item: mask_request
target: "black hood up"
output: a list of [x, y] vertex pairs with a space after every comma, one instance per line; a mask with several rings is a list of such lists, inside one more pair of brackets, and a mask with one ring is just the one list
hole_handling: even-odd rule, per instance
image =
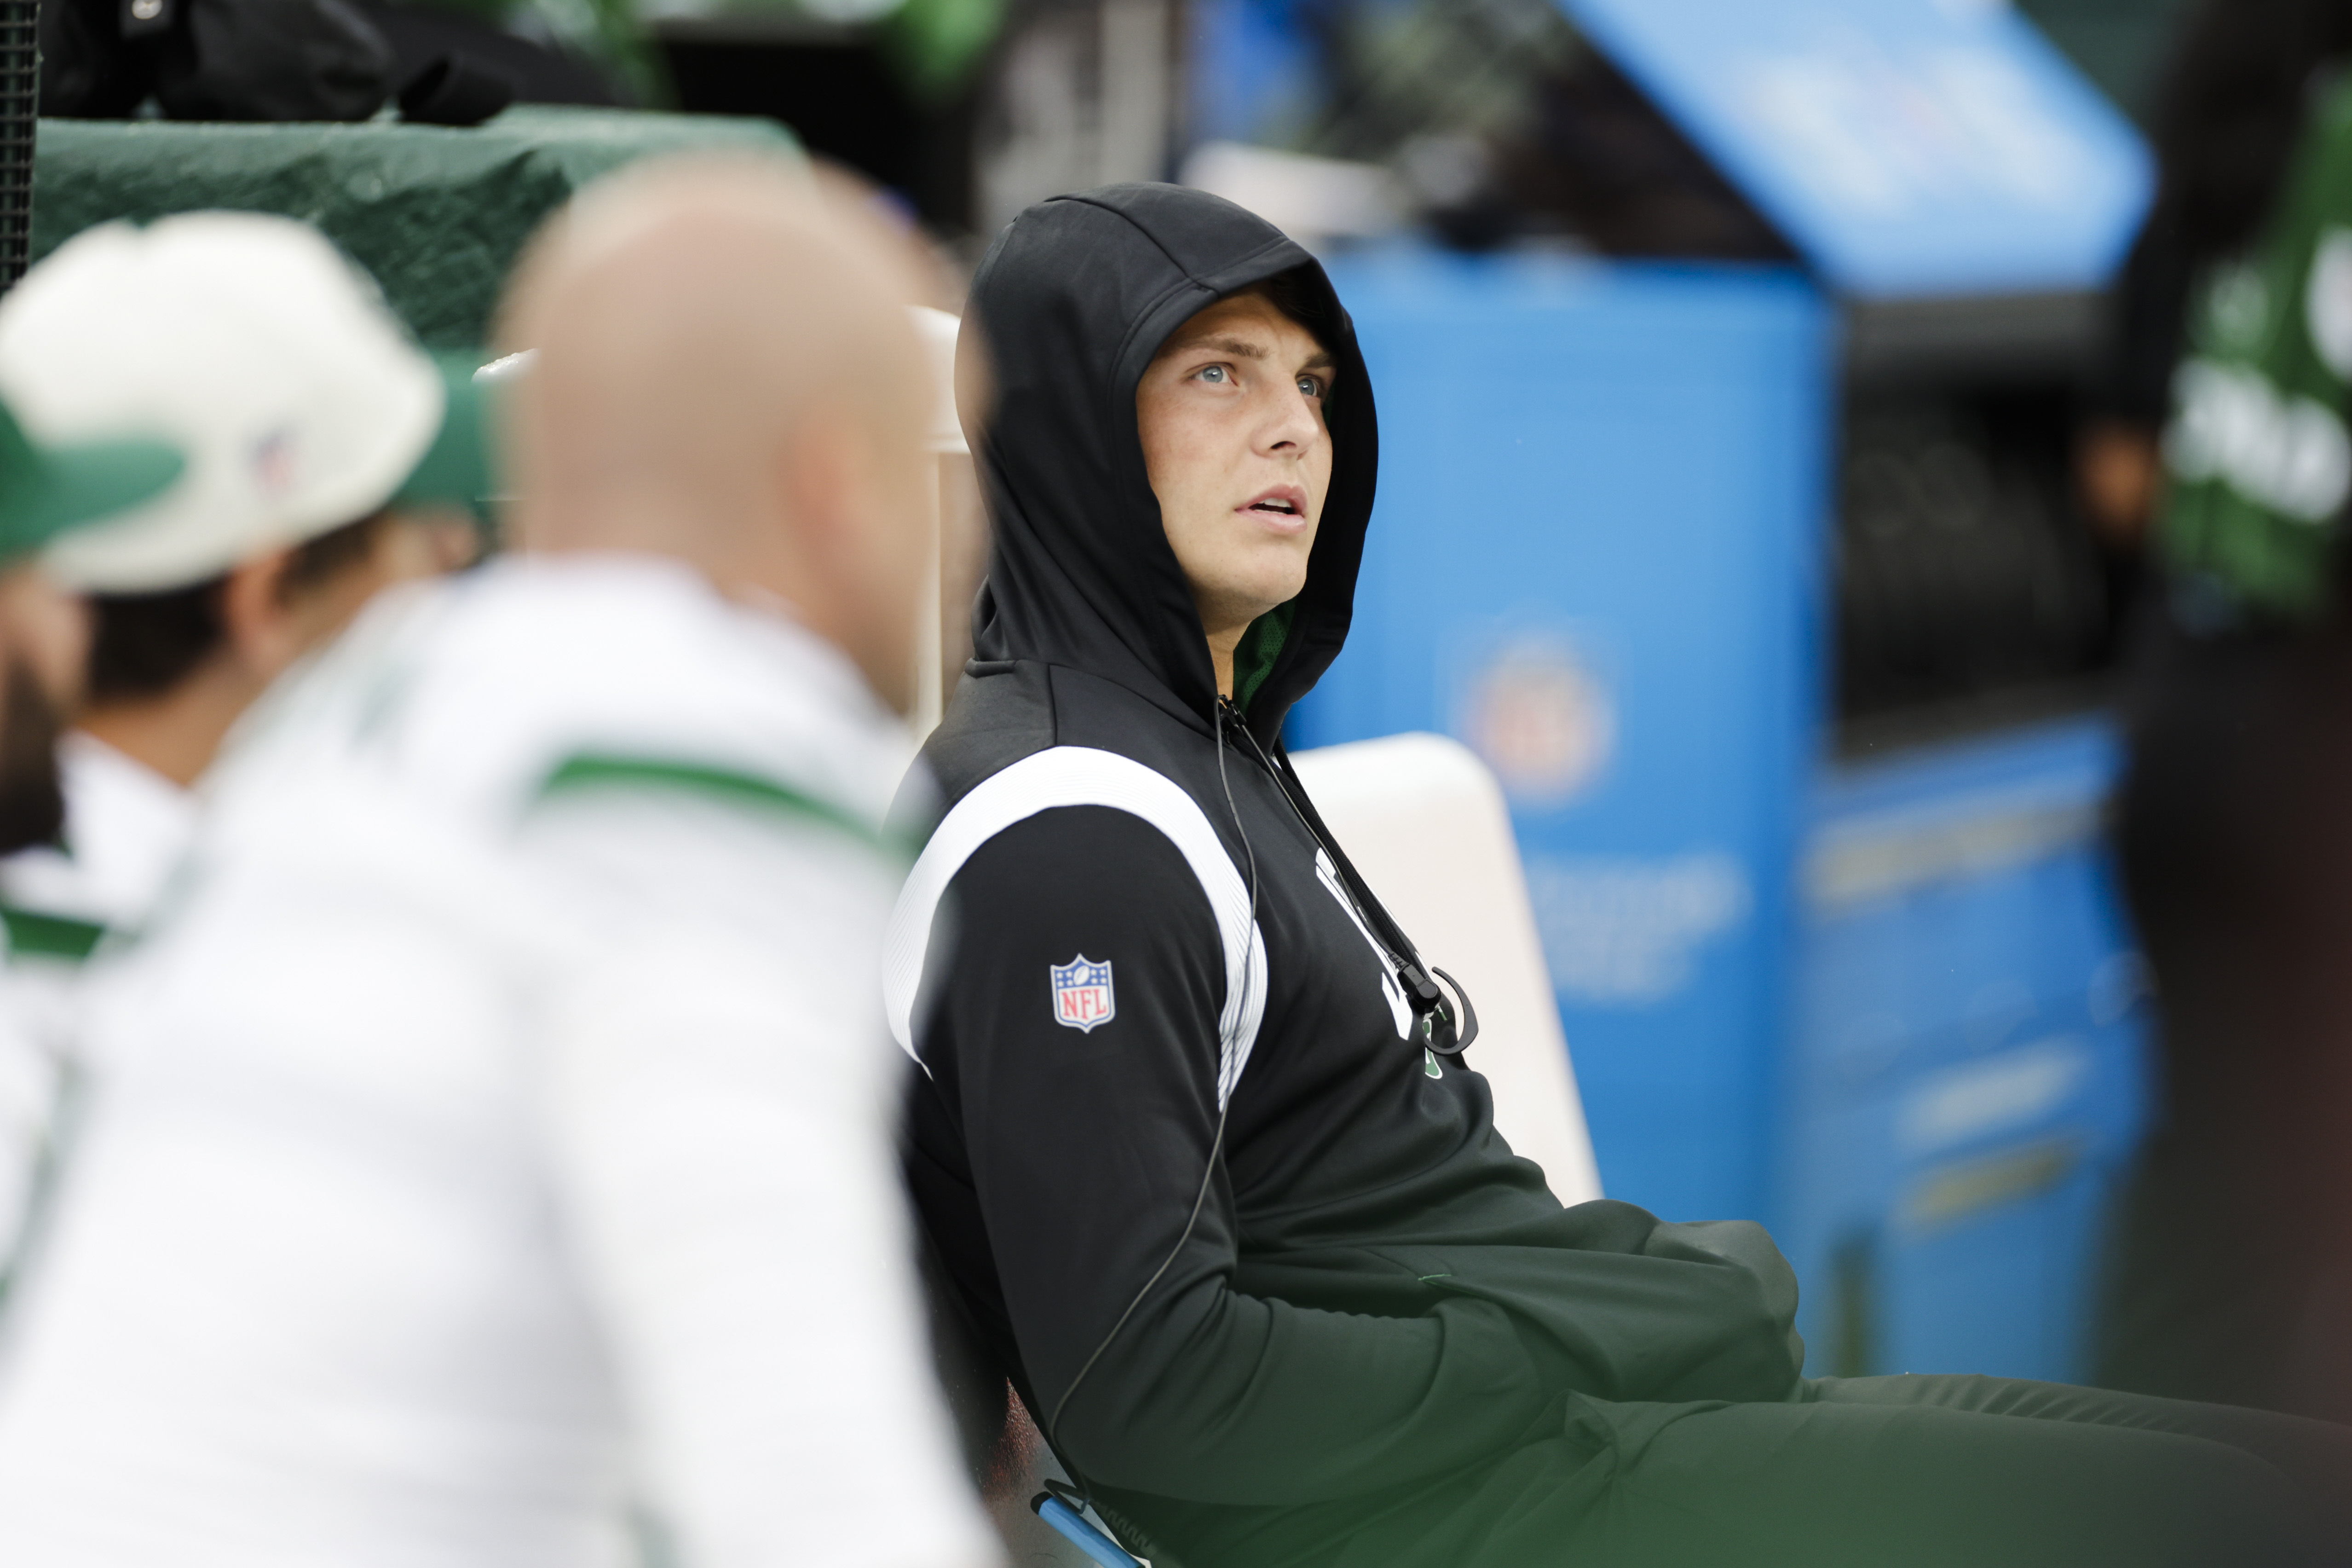
[[996, 399], [986, 428], [967, 427], [994, 529], [992, 568], [974, 611], [973, 643], [980, 661], [1031, 660], [1083, 670], [1122, 685], [1207, 728], [1217, 695], [1206, 639], [1150, 486], [1135, 416], [1135, 390], [1159, 347], [1178, 326], [1218, 298], [1290, 269], [1300, 269], [1318, 318], [1311, 323], [1337, 367], [1325, 411], [1334, 446], [1333, 473], [1307, 578], [1284, 645], [1248, 705], [1248, 727], [1270, 747], [1289, 707], [1318, 680], [1345, 643], [1378, 463], [1373, 399], [1351, 324], [1318, 263], [1271, 225], [1221, 197], [1170, 184], [1125, 183], [1033, 205], [1000, 235], [976, 273], [966, 314], [989, 353]]

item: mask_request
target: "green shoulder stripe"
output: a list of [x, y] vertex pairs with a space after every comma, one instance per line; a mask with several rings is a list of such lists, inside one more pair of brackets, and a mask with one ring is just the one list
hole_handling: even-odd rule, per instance
[[96, 922], [0, 905], [0, 922], [5, 922], [8, 953], [13, 956], [37, 956], [60, 958], [78, 963], [87, 959], [105, 936], [107, 927]]
[[720, 768], [666, 759], [581, 753], [564, 760], [546, 778], [538, 793], [537, 800], [585, 789], [612, 788], [659, 790], [682, 790], [739, 804], [782, 811], [826, 825], [875, 850], [904, 862], [912, 859], [911, 848], [829, 802], [760, 777]]

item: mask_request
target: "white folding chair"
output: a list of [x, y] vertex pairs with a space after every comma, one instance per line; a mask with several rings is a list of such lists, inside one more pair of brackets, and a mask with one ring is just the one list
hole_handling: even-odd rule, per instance
[[[1323, 819], [1370, 886], [1429, 961], [1459, 977], [1477, 1006], [1481, 1030], [1467, 1057], [1493, 1085], [1496, 1122], [1513, 1149], [1539, 1164], [1555, 1196], [1570, 1205], [1602, 1194], [1505, 801], [1491, 772], [1466, 747], [1438, 735], [1411, 734], [1296, 753], [1291, 758]], [[1062, 1472], [1016, 1400], [1008, 1404], [1003, 1454], [1012, 1460], [988, 1499], [1019, 1561], [1073, 1568], [1111, 1562], [1046, 1529], [1026, 1500]]]
[[1320, 815], [1375, 894], [1430, 962], [1458, 977], [1472, 996], [1482, 1029], [1465, 1058], [1492, 1085], [1496, 1125], [1514, 1150], [1541, 1166], [1555, 1197], [1570, 1205], [1601, 1197], [1600, 1179], [1504, 797], [1492, 771], [1466, 747], [1441, 735], [1414, 733], [1293, 753], [1291, 760]]

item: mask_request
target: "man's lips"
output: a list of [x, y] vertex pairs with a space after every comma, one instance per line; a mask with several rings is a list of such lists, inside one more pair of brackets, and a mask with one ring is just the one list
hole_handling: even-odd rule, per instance
[[1306, 520], [1307, 497], [1302, 488], [1295, 486], [1278, 486], [1267, 489], [1235, 509], [1258, 520], [1284, 528], [1302, 528]]

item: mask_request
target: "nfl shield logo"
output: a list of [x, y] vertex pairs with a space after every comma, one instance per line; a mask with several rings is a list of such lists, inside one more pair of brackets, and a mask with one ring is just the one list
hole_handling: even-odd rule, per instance
[[1081, 954], [1066, 965], [1048, 966], [1055, 1019], [1057, 1023], [1087, 1032], [1111, 1020], [1116, 1013], [1111, 963], [1092, 961]]

